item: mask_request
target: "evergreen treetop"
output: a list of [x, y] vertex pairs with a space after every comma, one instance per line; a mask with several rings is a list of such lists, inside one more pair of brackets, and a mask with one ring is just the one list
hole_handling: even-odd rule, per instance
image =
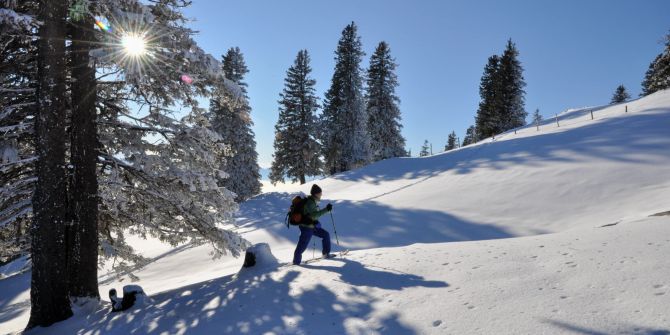
[[616, 104], [625, 102], [629, 100], [630, 96], [623, 85], [619, 85], [616, 89], [612, 97], [610, 104]]
[[642, 89], [641, 96], [645, 96], [664, 89], [670, 88], [670, 33], [668, 33], [665, 38], [665, 48], [663, 52], [655, 57], [654, 61], [651, 62], [648, 69], [645, 74], [645, 77], [642, 83]]

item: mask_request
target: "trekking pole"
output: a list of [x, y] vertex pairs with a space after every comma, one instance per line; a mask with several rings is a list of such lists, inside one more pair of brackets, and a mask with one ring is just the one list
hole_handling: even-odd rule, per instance
[[315, 241], [313, 241], [313, 255], [312, 259], [315, 259]]
[[336, 239], [338, 247], [340, 246], [335, 224], [333, 216], [332, 211], [330, 213], [331, 219], [332, 225], [333, 223], [334, 232]]

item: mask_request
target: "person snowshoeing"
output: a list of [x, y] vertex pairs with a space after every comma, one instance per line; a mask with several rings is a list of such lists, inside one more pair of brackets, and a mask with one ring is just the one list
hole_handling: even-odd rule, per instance
[[328, 232], [322, 228], [318, 218], [331, 211], [333, 207], [330, 203], [323, 209], [319, 209], [318, 204], [322, 195], [322, 189], [314, 183], [310, 191], [310, 196], [308, 196], [304, 205], [303, 213], [307, 218], [304, 223], [299, 224], [299, 228], [301, 232], [297, 246], [294, 253], [293, 264], [297, 265], [301, 263], [302, 256], [303, 252], [307, 249], [312, 236], [313, 235], [322, 238], [322, 253], [324, 258], [332, 258], [334, 255], [330, 253], [331, 245], [330, 236]]

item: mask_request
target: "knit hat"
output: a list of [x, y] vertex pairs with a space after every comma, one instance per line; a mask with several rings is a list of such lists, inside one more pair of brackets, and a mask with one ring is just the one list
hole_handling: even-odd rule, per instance
[[317, 194], [322, 193], [322, 190], [317, 184], [313, 184], [311, 190], [310, 189], [310, 194], [313, 195]]

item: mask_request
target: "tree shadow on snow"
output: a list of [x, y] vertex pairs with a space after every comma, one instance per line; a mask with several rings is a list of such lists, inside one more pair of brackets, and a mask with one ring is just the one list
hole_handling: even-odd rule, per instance
[[[340, 242], [345, 248], [361, 249], [366, 248], [407, 246], [416, 243], [435, 243], [506, 238], [515, 236], [502, 228], [489, 224], [469, 221], [454, 215], [439, 211], [390, 207], [374, 201], [342, 201], [334, 201], [333, 215]], [[293, 195], [286, 193], [271, 193], [261, 195], [242, 204], [242, 212], [247, 218], [238, 219], [241, 226], [240, 232], [247, 233], [257, 229], [265, 229], [271, 232], [274, 238], [298, 242], [299, 230], [295, 227], [287, 229], [283, 221]], [[330, 215], [325, 215], [320, 220], [324, 229], [329, 231], [334, 245], [336, 241]], [[321, 203], [328, 203], [327, 198]]]
[[[547, 320], [545, 321], [557, 327], [562, 329], [564, 331], [568, 331], [574, 333], [586, 335], [607, 335], [611, 333], [607, 331], [600, 331], [581, 326], [576, 325], [561, 321], [551, 320]], [[633, 326], [630, 326], [617, 332], [625, 334], [644, 335], [670, 335], [670, 329], [654, 329], [650, 328]]]
[[[499, 135], [495, 141], [488, 139], [482, 144], [464, 147], [458, 150], [419, 159], [397, 158], [381, 161], [356, 170], [349, 171], [332, 176], [332, 178], [348, 181], [367, 181], [373, 183], [392, 180], [429, 178], [450, 170], [460, 174], [467, 174], [481, 168], [500, 170], [522, 166], [533, 166], [550, 165], [556, 162], [574, 162], [584, 158], [590, 160], [595, 158], [610, 161], [654, 164], [654, 160], [648, 158], [655, 155], [663, 158], [670, 144], [667, 138], [667, 125], [670, 121], [670, 113], [662, 109], [648, 109], [641, 113], [630, 112], [626, 117], [607, 117], [593, 121], [585, 118], [589, 114], [587, 109], [575, 114], [584, 119], [570, 123], [592, 123], [584, 126], [563, 131], [549, 132], [555, 130], [551, 120], [546, 120], [538, 133], [533, 125], [518, 131], [532, 136], [504, 140], [507, 134]], [[635, 153], [645, 152], [646, 160]]]
[[30, 290], [31, 272], [27, 271], [0, 280], [0, 324], [8, 321], [23, 313], [26, 309], [30, 307], [30, 300], [15, 303], [11, 303], [15, 298], [24, 292]]
[[[148, 334], [262, 334], [270, 332], [280, 334], [309, 334], [317, 332], [327, 334], [369, 333], [374, 331], [386, 334], [414, 334], [417, 330], [403, 323], [396, 312], [375, 311], [373, 306], [379, 299], [354, 286], [349, 290], [334, 291], [324, 284], [315, 281], [313, 277], [303, 277], [301, 271], [289, 271], [224, 277], [189, 286], [154, 296], [151, 305], [132, 312], [110, 314], [106, 309], [88, 316], [88, 320], [81, 323], [80, 333], [105, 334], [135, 333]], [[343, 280], [351, 283], [388, 289], [399, 289], [418, 286], [439, 288], [448, 286], [442, 282], [426, 281], [417, 276], [392, 273], [367, 269], [354, 262], [347, 262], [343, 268], [333, 268], [341, 275]], [[53, 331], [59, 331], [56, 324]], [[365, 275], [368, 279], [358, 278]]]

